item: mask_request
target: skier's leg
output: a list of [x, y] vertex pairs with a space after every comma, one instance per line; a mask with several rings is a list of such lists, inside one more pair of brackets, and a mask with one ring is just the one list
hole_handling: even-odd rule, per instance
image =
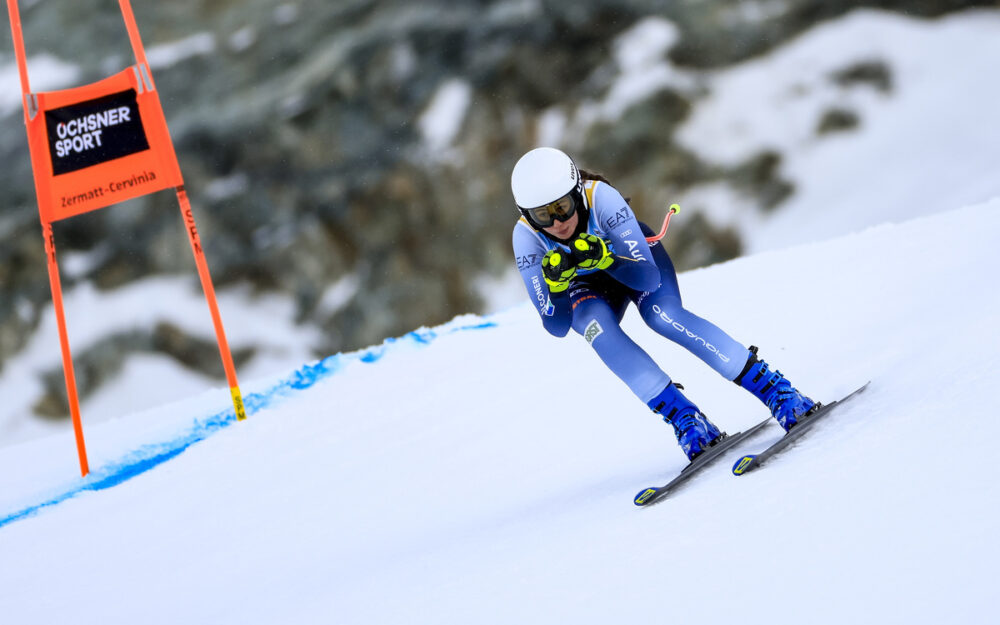
[[743, 368], [750, 354], [749, 350], [718, 327], [684, 308], [681, 298], [673, 263], [660, 244], [651, 249], [661, 273], [661, 286], [655, 291], [638, 294], [635, 299], [639, 312], [647, 325], [661, 335], [679, 344], [695, 355], [728, 380], [734, 380]]
[[609, 369], [624, 382], [635, 395], [646, 404], [671, 382], [669, 377], [642, 348], [635, 343], [619, 326], [625, 305], [612, 306], [603, 295], [591, 290], [579, 289], [573, 293], [573, 329], [586, 340]]
[[[613, 306], [600, 294], [593, 291], [578, 289], [573, 292], [573, 329], [586, 339], [601, 359], [654, 413], [661, 414], [664, 421], [672, 426], [679, 444], [689, 459], [693, 459], [721, 435], [719, 431], [680, 391], [645, 351], [640, 347], [621, 329], [620, 324], [627, 301], [623, 298]], [[613, 302], [617, 298], [609, 297]]]
[[787, 431], [815, 406], [815, 402], [801, 393], [777, 370], [772, 371], [767, 363], [757, 357], [757, 347], [746, 348], [716, 326], [686, 310], [682, 304], [674, 267], [668, 255], [660, 244], [651, 248], [653, 257], [661, 271], [661, 286], [656, 292], [639, 294], [635, 300], [645, 322], [658, 333], [680, 344], [699, 357], [722, 375], [749, 391], [766, 405], [779, 423]]

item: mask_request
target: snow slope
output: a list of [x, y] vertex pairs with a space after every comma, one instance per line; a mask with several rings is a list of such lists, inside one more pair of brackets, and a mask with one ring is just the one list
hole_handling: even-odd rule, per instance
[[[630, 499], [641, 487], [664, 482], [685, 464], [670, 432], [612, 377], [577, 336], [559, 340], [546, 336], [529, 302], [485, 319], [470, 316], [356, 353], [337, 355], [245, 388], [252, 418], [235, 424], [224, 388], [190, 400], [87, 428], [94, 477], [78, 480], [70, 432], [0, 449], [0, 603], [5, 623], [606, 623], [612, 622], [785, 623], [989, 623], [994, 619], [1000, 488], [989, 470], [1000, 424], [987, 406], [1000, 370], [1000, 336], [997, 332], [1000, 199], [901, 224], [876, 227], [841, 238], [748, 257], [680, 276], [687, 304], [749, 343], [818, 400], [832, 400], [867, 379], [874, 382], [862, 398], [838, 411], [785, 454], [758, 472], [737, 479], [728, 471], [733, 459], [780, 436], [776, 424], [659, 506], [637, 510]], [[734, 432], [765, 416], [765, 407], [674, 345], [649, 333], [631, 312], [626, 326], [719, 425]]]

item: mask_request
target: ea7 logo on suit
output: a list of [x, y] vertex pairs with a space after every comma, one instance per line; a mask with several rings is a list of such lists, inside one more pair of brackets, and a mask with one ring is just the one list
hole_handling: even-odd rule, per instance
[[613, 215], [606, 220], [605, 223], [606, 229], [610, 231], [610, 230], [629, 220], [629, 207], [626, 205], [620, 209]]
[[536, 265], [539, 261], [539, 255], [533, 253], [531, 254], [527, 254], [516, 258], [518, 270], [522, 270], [529, 267]]

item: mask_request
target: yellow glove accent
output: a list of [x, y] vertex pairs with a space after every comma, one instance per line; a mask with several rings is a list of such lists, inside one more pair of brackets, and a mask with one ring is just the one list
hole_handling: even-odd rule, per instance
[[551, 293], [559, 293], [565, 291], [568, 287], [571, 281], [576, 275], [576, 267], [569, 256], [564, 254], [557, 250], [549, 250], [543, 258], [542, 263], [543, 276]]
[[579, 268], [604, 270], [610, 267], [614, 262], [614, 257], [609, 249], [605, 240], [594, 235], [582, 232], [577, 239], [573, 241], [574, 257]]

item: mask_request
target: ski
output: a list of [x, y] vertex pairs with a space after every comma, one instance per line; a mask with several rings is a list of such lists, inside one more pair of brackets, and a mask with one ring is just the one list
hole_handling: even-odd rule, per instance
[[844, 403], [864, 391], [869, 386], [869, 381], [861, 387], [839, 400], [826, 404], [820, 404], [813, 412], [802, 418], [792, 429], [770, 446], [758, 454], [746, 455], [740, 458], [734, 465], [732, 471], [737, 476], [745, 474], [757, 468], [769, 459], [785, 449], [804, 434], [837, 406]]
[[667, 495], [722, 455], [726, 451], [742, 441], [746, 440], [763, 430], [773, 419], [769, 417], [748, 430], [730, 435], [723, 433], [721, 439], [694, 459], [670, 482], [660, 487], [650, 487], [639, 492], [634, 499], [635, 506], [648, 506], [663, 500]]

